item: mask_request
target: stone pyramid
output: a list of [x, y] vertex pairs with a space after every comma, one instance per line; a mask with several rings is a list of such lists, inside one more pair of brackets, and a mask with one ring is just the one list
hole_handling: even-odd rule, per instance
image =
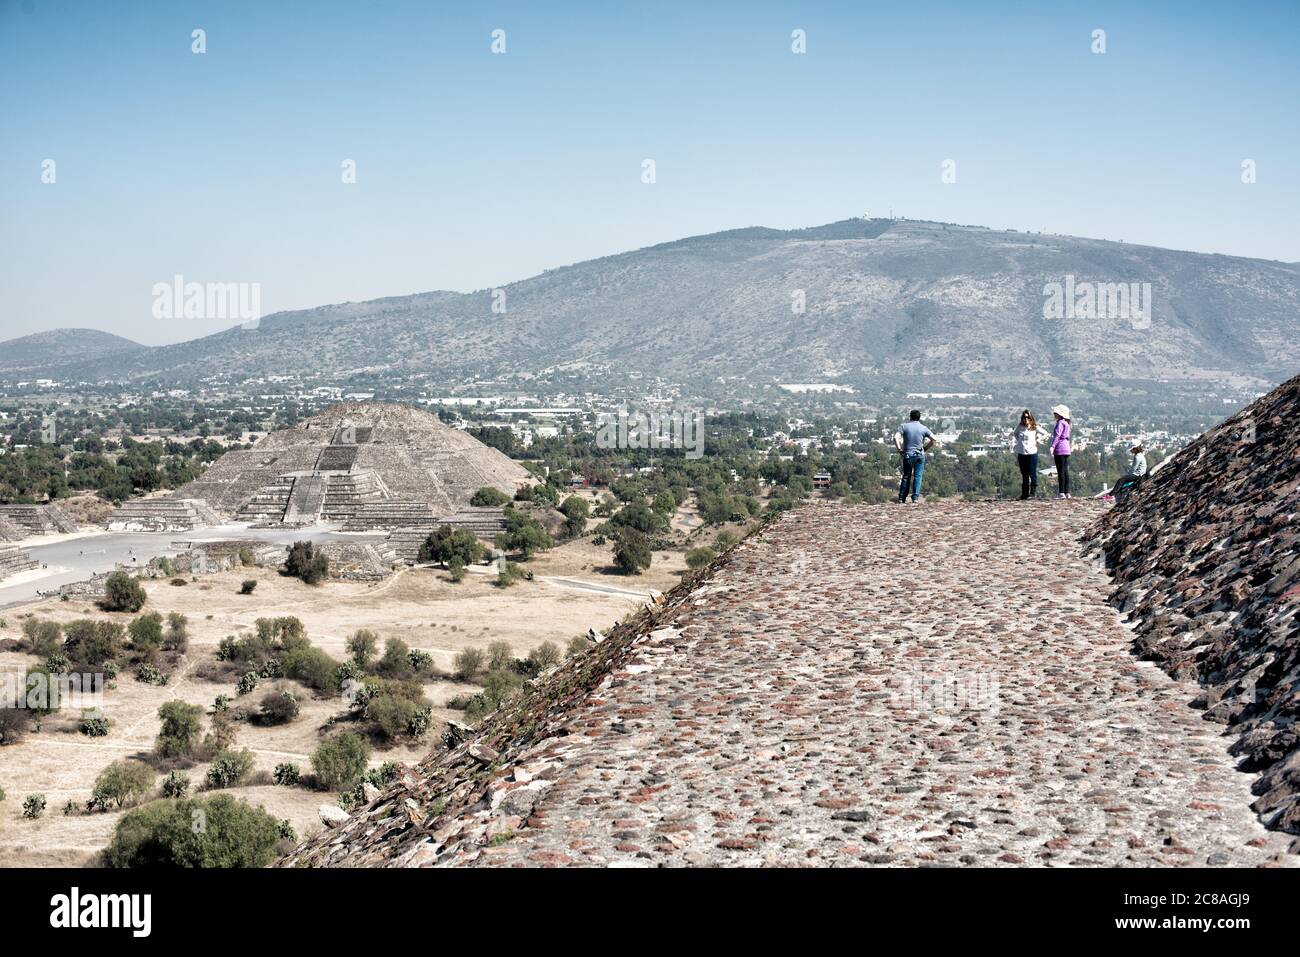
[[405, 405], [381, 403], [344, 403], [327, 409], [291, 428], [268, 434], [251, 449], [228, 452], [210, 466], [201, 478], [177, 490], [170, 499], [201, 502], [222, 518], [281, 524], [308, 524], [320, 520], [341, 522], [352, 528], [391, 528], [427, 524], [436, 518], [466, 508], [475, 490], [488, 485], [511, 495], [530, 475], [522, 466], [463, 432], [445, 424], [434, 414]]

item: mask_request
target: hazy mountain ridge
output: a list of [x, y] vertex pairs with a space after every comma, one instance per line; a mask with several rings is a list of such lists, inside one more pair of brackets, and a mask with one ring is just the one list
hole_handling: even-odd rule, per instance
[[40, 332], [0, 343], [0, 373], [18, 373], [29, 369], [36, 370], [58, 366], [67, 363], [78, 363], [112, 354], [119, 357], [122, 353], [144, 351], [147, 347], [123, 337], [89, 328], [64, 328]]
[[[852, 220], [801, 230], [749, 228], [693, 237], [559, 268], [503, 287], [505, 313], [493, 313], [493, 291], [428, 293], [281, 313], [263, 319], [257, 329], [233, 329], [200, 339], [101, 361], [60, 361], [52, 367], [62, 378], [94, 379], [129, 376], [182, 381], [223, 373], [237, 378], [282, 373], [337, 375], [373, 367], [441, 376], [449, 381], [533, 371], [579, 361], [621, 376], [633, 371], [689, 384], [737, 375], [793, 381], [848, 380], [865, 375], [957, 375], [989, 383], [1029, 376], [1073, 380], [1250, 375], [1279, 382], [1300, 366], [1300, 267], [1290, 264], [1079, 238], [910, 221]], [[1154, 309], [1149, 329], [1121, 320], [1045, 319], [1043, 285], [1069, 277], [1078, 282], [1150, 282]], [[791, 308], [800, 289], [806, 301], [805, 313]]]

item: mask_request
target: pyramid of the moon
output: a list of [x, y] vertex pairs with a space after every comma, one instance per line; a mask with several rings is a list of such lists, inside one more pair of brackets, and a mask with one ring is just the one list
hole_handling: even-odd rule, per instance
[[510, 458], [441, 421], [436, 415], [401, 404], [345, 403], [330, 408], [292, 427], [266, 435], [250, 449], [228, 452], [210, 466], [202, 477], [182, 487], [166, 499], [137, 502], [134, 515], [129, 502], [112, 520], [115, 527], [169, 530], [195, 527], [206, 512], [223, 519], [292, 525], [322, 521], [342, 523], [345, 529], [359, 530], [427, 525], [436, 518], [466, 509], [475, 490], [489, 485], [512, 495], [531, 475]]

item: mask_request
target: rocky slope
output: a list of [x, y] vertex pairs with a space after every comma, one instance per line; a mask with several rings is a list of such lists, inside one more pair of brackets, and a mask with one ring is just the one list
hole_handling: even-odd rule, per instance
[[1227, 723], [1239, 736], [1233, 748], [1243, 769], [1260, 772], [1253, 807], [1273, 827], [1300, 834], [1300, 618], [1300, 426], [1300, 380], [1297, 376], [1211, 430], [1160, 469], [1137, 493], [1103, 517], [1090, 532], [1089, 541], [1102, 551], [1117, 583], [1112, 599], [1136, 623], [1137, 648], [1178, 678], [1197, 678], [1205, 686], [1200, 702], [1208, 718]]
[[[468, 378], [534, 373], [563, 366], [590, 377], [644, 375], [702, 387], [725, 376], [796, 382], [918, 376], [967, 377], [971, 382], [1040, 381], [1091, 382], [1112, 377], [1141, 379], [1220, 378], [1243, 375], [1272, 386], [1300, 361], [1300, 268], [1293, 264], [1177, 251], [1090, 239], [912, 221], [850, 220], [802, 230], [744, 229], [700, 236], [563, 267], [505, 286], [497, 300], [490, 289], [468, 294], [439, 292], [328, 306], [267, 316], [256, 329], [236, 328], [198, 340], [95, 361], [58, 361], [61, 378], [142, 378], [181, 385], [212, 376], [242, 377], [286, 373], [333, 376], [380, 370], [433, 376], [448, 383]], [[1045, 283], [1065, 283], [1069, 276], [1077, 283], [1151, 283], [1151, 322], [1044, 318]]]

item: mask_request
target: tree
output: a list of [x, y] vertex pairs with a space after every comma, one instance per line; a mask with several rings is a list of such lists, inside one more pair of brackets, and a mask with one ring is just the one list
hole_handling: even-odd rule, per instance
[[148, 653], [160, 647], [163, 641], [162, 616], [156, 612], [151, 612], [139, 616], [132, 620], [127, 629], [134, 649], [140, 652]]
[[454, 558], [459, 558], [464, 565], [479, 561], [483, 555], [484, 547], [472, 533], [444, 524], [432, 532], [421, 545], [418, 555], [419, 562], [434, 562], [448, 564]]
[[177, 700], [164, 703], [158, 710], [158, 715], [162, 722], [160, 733], [156, 742], [156, 750], [162, 757], [189, 757], [198, 741], [201, 728], [200, 719], [204, 711], [201, 706]]
[[144, 589], [140, 582], [123, 571], [114, 571], [108, 578], [105, 584], [105, 597], [101, 604], [104, 610], [113, 611], [138, 612], [144, 605], [147, 597]]
[[551, 548], [554, 543], [550, 536], [540, 524], [530, 516], [511, 508], [505, 511], [506, 531], [497, 537], [497, 545], [505, 551], [517, 552], [527, 561], [534, 553]]
[[634, 528], [628, 527], [621, 530], [614, 551], [614, 561], [618, 568], [626, 574], [640, 574], [641, 571], [650, 567], [652, 557], [650, 548], [645, 536]]
[[387, 640], [385, 646], [385, 652], [375, 668], [378, 673], [387, 677], [404, 677], [410, 675], [413, 671], [409, 654], [410, 650], [408, 645], [400, 639], [394, 637]]
[[70, 662], [80, 666], [98, 667], [118, 655], [125, 632], [120, 623], [100, 620], [81, 619], [67, 624], [64, 629], [65, 636], [64, 651]]
[[470, 499], [470, 505], [476, 507], [499, 507], [507, 504], [511, 497], [493, 486], [479, 488]]
[[370, 745], [358, 733], [346, 731], [320, 744], [312, 756], [312, 765], [321, 786], [332, 790], [339, 789], [349, 784], [364, 773], [371, 751]]
[[377, 647], [378, 637], [375, 632], [364, 629], [360, 629], [348, 638], [346, 645], [353, 662], [363, 669], [368, 666], [375, 653]]
[[325, 554], [316, 550], [314, 545], [309, 541], [298, 541], [291, 546], [285, 564], [285, 573], [290, 576], [299, 578], [306, 584], [315, 585], [327, 577], [329, 570], [329, 560]]
[[588, 500], [576, 495], [567, 497], [560, 506], [560, 510], [566, 517], [565, 531], [569, 538], [577, 537], [582, 534], [585, 530], [590, 511]]
[[112, 802], [118, 809], [129, 803], [133, 803], [153, 790], [154, 776], [148, 767], [138, 761], [126, 760], [118, 760], [108, 765], [95, 780], [92, 796], [92, 801], [102, 806]]
[[626, 505], [616, 514], [610, 520], [613, 525], [627, 528], [631, 528], [644, 534], [651, 534], [666, 528], [668, 523], [664, 517], [653, 510], [641, 501], [636, 501]]
[[105, 854], [106, 865], [117, 868], [148, 867], [235, 868], [263, 867], [273, 862], [279, 837], [278, 820], [264, 811], [228, 795], [216, 795], [205, 799], [160, 800], [127, 812], [118, 823]]

